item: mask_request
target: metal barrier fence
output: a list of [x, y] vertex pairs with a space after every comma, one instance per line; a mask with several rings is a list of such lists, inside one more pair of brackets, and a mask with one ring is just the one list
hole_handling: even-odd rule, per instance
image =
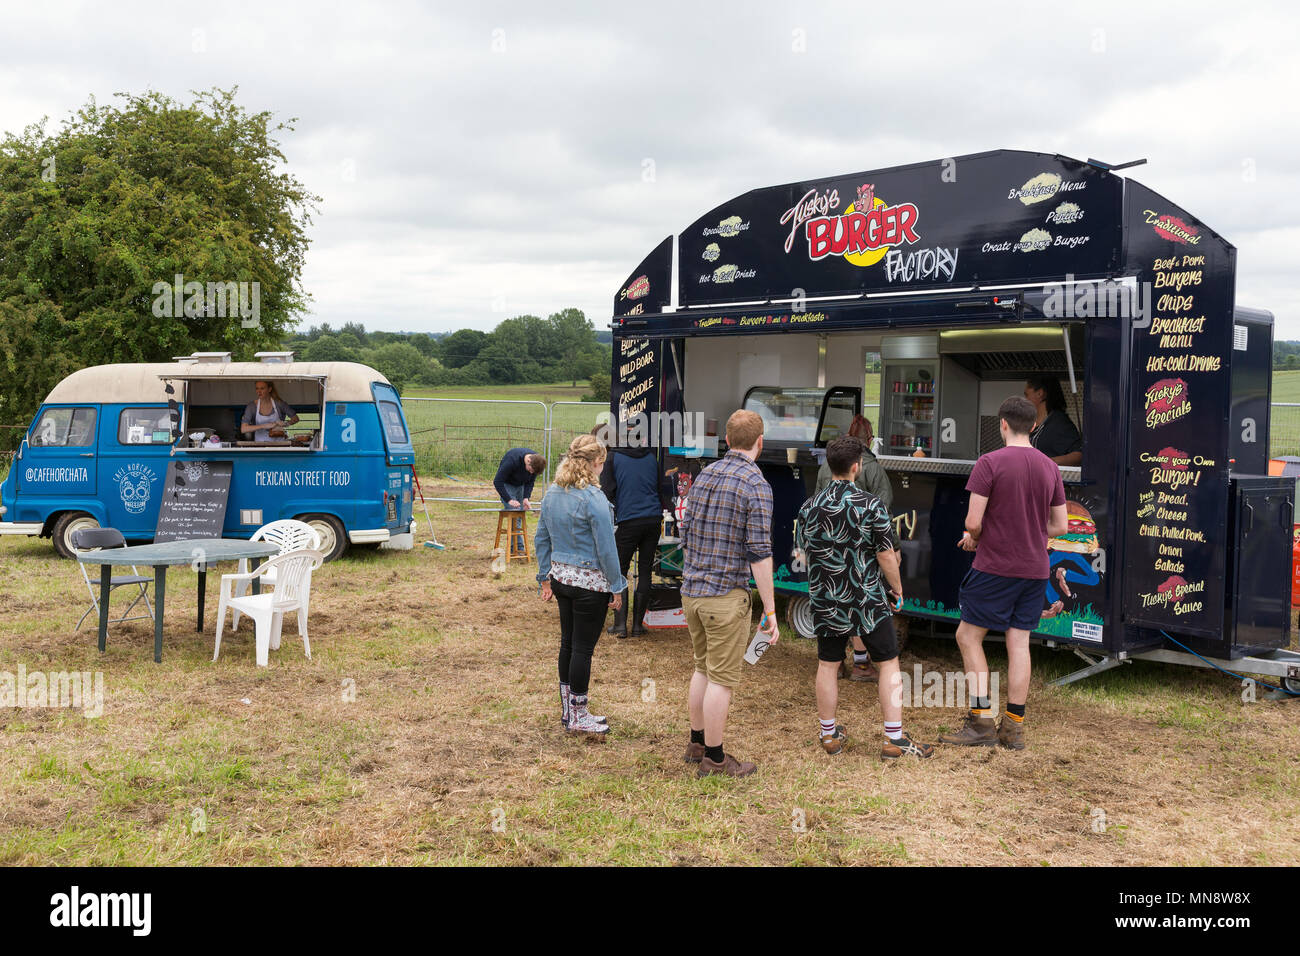
[[566, 452], [573, 439], [579, 435], [590, 433], [598, 423], [598, 416], [603, 412], [608, 412], [608, 405], [602, 403], [559, 401], [549, 405], [550, 421], [550, 428], [548, 461], [553, 456], [556, 461]]
[[1300, 403], [1272, 403], [1270, 421], [1270, 457], [1289, 456], [1300, 456]]
[[[544, 402], [532, 400], [490, 400], [423, 398], [404, 398], [402, 402], [415, 452], [417, 472], [433, 477], [448, 475], [491, 480], [506, 450], [515, 447], [531, 447], [545, 454], [550, 413]], [[550, 458], [548, 454], [548, 468], [542, 479], [549, 484]]]

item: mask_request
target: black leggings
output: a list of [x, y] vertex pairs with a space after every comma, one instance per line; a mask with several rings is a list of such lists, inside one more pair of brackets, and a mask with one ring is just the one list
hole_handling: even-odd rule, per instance
[[558, 604], [561, 627], [561, 638], [558, 662], [559, 682], [569, 685], [571, 693], [582, 696], [588, 693], [592, 656], [603, 626], [611, 594], [571, 586], [552, 580], [552, 591]]
[[644, 600], [651, 590], [653, 564], [660, 533], [660, 518], [637, 519], [620, 523], [616, 533], [616, 543], [618, 551], [621, 570], [625, 577], [630, 567], [633, 554], [637, 554], [638, 562], [638, 575], [635, 590]]

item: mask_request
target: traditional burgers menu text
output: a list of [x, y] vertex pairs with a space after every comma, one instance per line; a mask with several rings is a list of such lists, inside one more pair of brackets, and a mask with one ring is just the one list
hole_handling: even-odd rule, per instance
[[1129, 183], [1130, 266], [1138, 269], [1138, 282], [1149, 283], [1149, 313], [1134, 321], [1130, 433], [1129, 505], [1125, 586], [1126, 615], [1133, 624], [1210, 637], [1219, 634], [1224, 606], [1224, 540], [1228, 498], [1227, 424], [1230, 378], [1225, 357], [1231, 347], [1233, 286], [1232, 249], [1178, 208], [1136, 183]]

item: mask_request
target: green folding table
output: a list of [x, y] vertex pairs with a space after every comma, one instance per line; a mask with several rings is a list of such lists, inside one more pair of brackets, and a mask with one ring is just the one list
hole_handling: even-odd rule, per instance
[[[155, 639], [154, 662], [161, 662], [166, 570], [169, 566], [192, 565], [197, 572], [197, 632], [203, 632], [207, 567], [218, 562], [248, 558], [255, 569], [266, 558], [279, 553], [279, 547], [273, 543], [238, 539], [195, 539], [77, 553], [77, 559], [84, 564], [101, 565], [98, 646], [102, 653], [106, 648], [110, 584], [113, 566], [153, 566], [155, 577]], [[260, 592], [260, 583], [256, 578], [253, 582], [254, 593]]]

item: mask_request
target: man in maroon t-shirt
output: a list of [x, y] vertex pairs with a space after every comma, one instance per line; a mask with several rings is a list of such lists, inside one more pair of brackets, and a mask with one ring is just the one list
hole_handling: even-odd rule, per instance
[[[1043, 612], [1049, 567], [1047, 538], [1065, 533], [1068, 521], [1063, 485], [1057, 465], [1030, 444], [1029, 434], [1035, 423], [1035, 407], [1022, 397], [1011, 397], [999, 407], [1000, 431], [1005, 447], [979, 458], [967, 483], [970, 499], [964, 534], [958, 546], [977, 555], [958, 592], [961, 615], [957, 638], [968, 680], [974, 679], [969, 713], [960, 731], [939, 737], [941, 743], [968, 746], [992, 746], [997, 743], [1016, 750], [1024, 749], [1023, 721], [1030, 678], [1029, 636]], [[989, 629], [1004, 631], [1008, 658], [1007, 711], [996, 728], [988, 688], [988, 666], [981, 644]]]

